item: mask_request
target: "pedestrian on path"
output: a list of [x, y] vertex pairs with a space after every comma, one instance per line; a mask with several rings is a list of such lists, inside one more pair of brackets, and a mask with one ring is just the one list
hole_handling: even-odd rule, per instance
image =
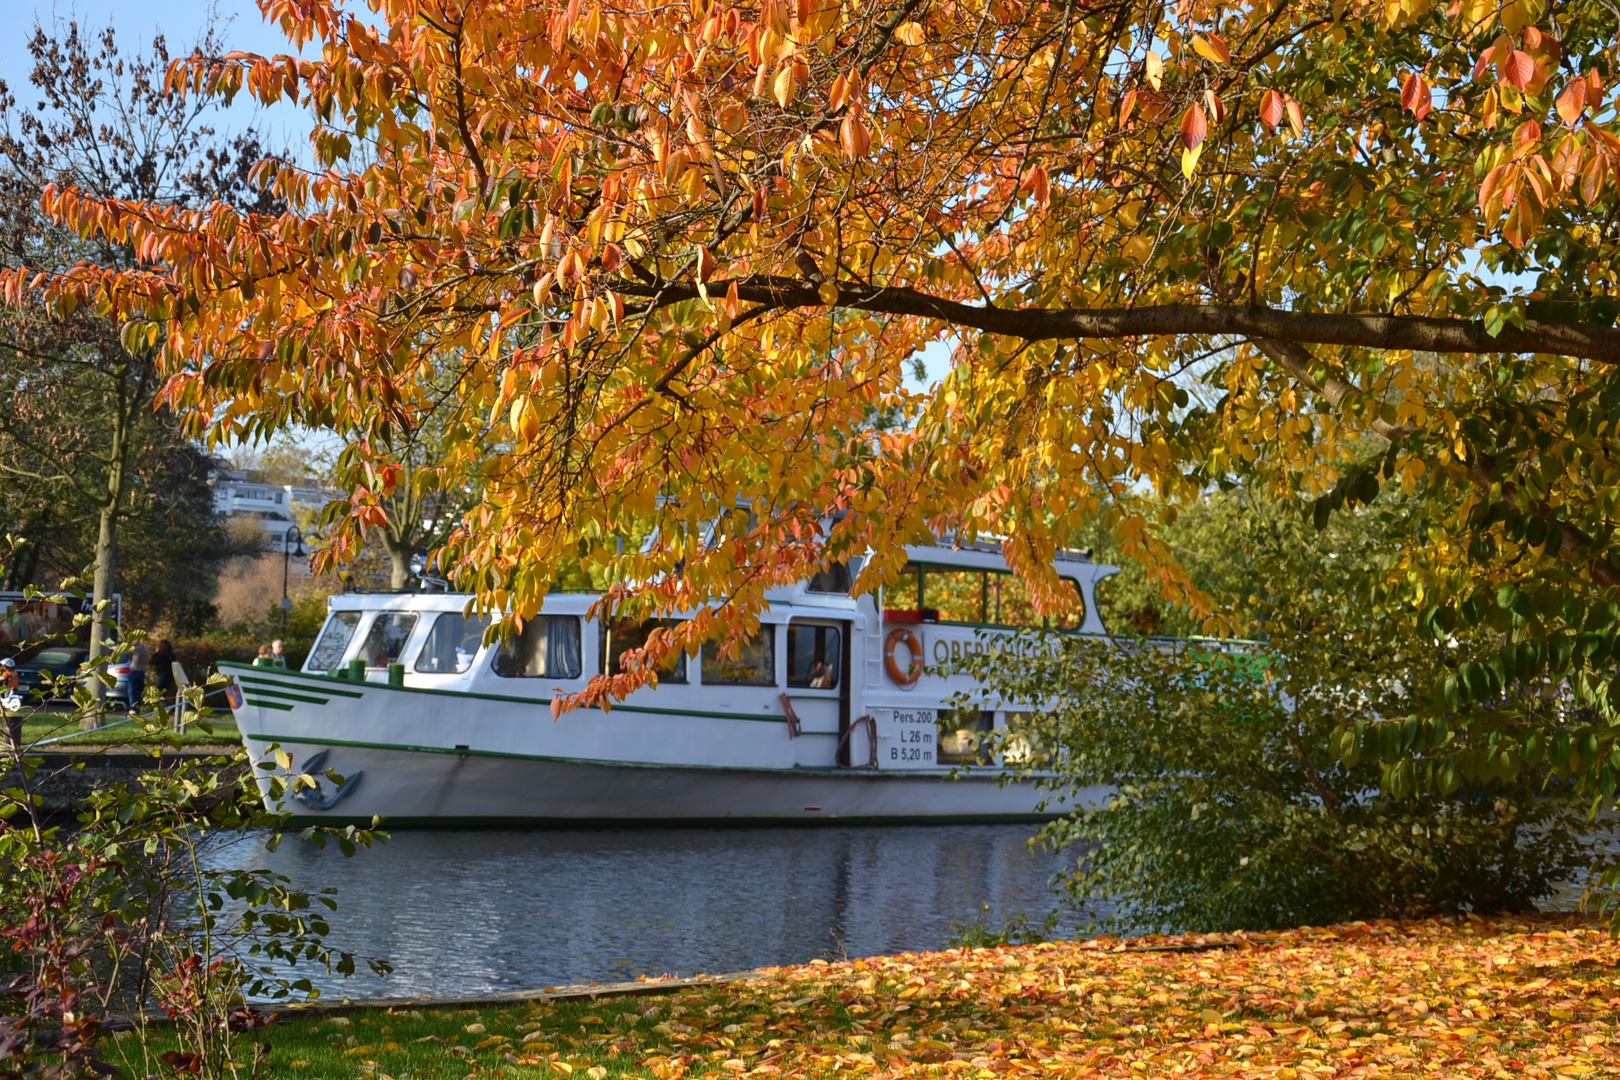
[[271, 658], [275, 666], [283, 668], [287, 667], [284, 641], [281, 639], [275, 639], [271, 644]]
[[136, 639], [132, 648], [129, 661], [128, 686], [128, 708], [134, 712], [143, 701], [150, 658], [150, 652], [143, 639]]
[[168, 639], [161, 639], [151, 656], [152, 676], [153, 685], [159, 690], [160, 700], [168, 700], [177, 687], [174, 672], [175, 655], [171, 643]]

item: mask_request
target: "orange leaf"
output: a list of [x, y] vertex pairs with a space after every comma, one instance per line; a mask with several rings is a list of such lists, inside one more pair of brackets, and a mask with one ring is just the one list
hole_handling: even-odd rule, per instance
[[1204, 140], [1207, 134], [1207, 123], [1205, 114], [1196, 102], [1189, 105], [1180, 122], [1179, 134], [1183, 146], [1189, 151], [1199, 146]]
[[1040, 164], [1034, 164], [1027, 169], [1021, 179], [1020, 191], [1029, 193], [1038, 205], [1044, 208], [1049, 204], [1049, 179], [1046, 170]]
[[870, 145], [870, 134], [860, 120], [857, 112], [852, 111], [844, 117], [840, 127], [840, 142], [846, 157], [853, 162], [865, 156]]
[[1283, 97], [1275, 89], [1269, 89], [1263, 94], [1260, 110], [1260, 116], [1263, 122], [1270, 128], [1275, 129], [1282, 121], [1284, 117], [1284, 106]]
[[1135, 108], [1137, 100], [1137, 91], [1133, 89], [1124, 93], [1120, 104], [1118, 122], [1121, 128], [1127, 123]]
[[1568, 124], [1573, 125], [1585, 110], [1588, 86], [1584, 79], [1577, 78], [1569, 83], [1556, 99], [1555, 106], [1560, 117]]
[[1304, 128], [1303, 113], [1299, 102], [1291, 96], [1285, 95], [1285, 109], [1290, 124], [1296, 136], [1302, 136]]
[[1535, 64], [1533, 58], [1527, 53], [1521, 50], [1512, 50], [1502, 62], [1499, 73], [1501, 80], [1521, 90], [1531, 82], [1535, 73]]
[[848, 100], [849, 92], [849, 81], [847, 73], [841, 73], [835, 80], [828, 94], [828, 111], [835, 113], [842, 109]]

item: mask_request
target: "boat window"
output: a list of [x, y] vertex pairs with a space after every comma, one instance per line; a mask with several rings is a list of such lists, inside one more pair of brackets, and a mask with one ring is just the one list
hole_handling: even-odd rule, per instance
[[425, 673], [463, 673], [469, 669], [482, 643], [483, 635], [489, 623], [488, 617], [477, 616], [469, 620], [461, 613], [452, 612], [439, 615], [432, 625], [426, 640], [415, 662], [415, 671]]
[[790, 624], [787, 636], [788, 668], [787, 681], [789, 687], [824, 689], [835, 689], [839, 684], [842, 650], [841, 631], [838, 627], [804, 624]]
[[[625, 670], [621, 663], [624, 653], [644, 646], [652, 630], [662, 627], [673, 628], [683, 620], [646, 620], [639, 624], [622, 624], [611, 627], [604, 626], [601, 636], [603, 671], [610, 675], [622, 674]], [[685, 653], [679, 650], [667, 659], [658, 668], [659, 683], [687, 683]]]
[[1031, 591], [1025, 582], [1010, 574], [995, 574], [989, 585], [987, 621], [998, 625], [1014, 627], [1039, 627], [1043, 625], [1043, 617], [1035, 610], [1031, 597]]
[[1062, 579], [1073, 592], [1073, 601], [1068, 612], [1061, 616], [1047, 620], [1035, 610], [1029, 586], [1010, 572], [968, 570], [943, 567], [920, 567], [912, 566], [893, 593], [897, 602], [891, 607], [910, 607], [913, 595], [919, 595], [919, 612], [925, 619], [1016, 628], [1049, 626], [1070, 631], [1079, 627], [1084, 619], [1083, 595], [1074, 579]]
[[701, 650], [701, 679], [705, 685], [731, 685], [776, 686], [774, 654], [775, 627], [764, 623], [752, 637], [743, 641], [735, 658], [727, 659], [722, 657], [725, 647], [724, 641], [709, 641], [704, 643]]
[[983, 623], [984, 618], [986, 575], [983, 571], [950, 569], [938, 569], [930, 567], [923, 571], [923, 608], [935, 610], [939, 621]]
[[852, 576], [848, 564], [844, 562], [836, 562], [814, 575], [807, 584], [807, 589], [811, 592], [847, 595], [852, 587]]
[[582, 672], [580, 623], [578, 618], [570, 616], [538, 616], [527, 621], [518, 635], [501, 643], [494, 662], [495, 673], [500, 676], [563, 679], [578, 679]]
[[327, 672], [339, 666], [359, 624], [361, 612], [356, 611], [335, 611], [330, 614], [317, 639], [306, 661], [305, 670], [311, 672]]
[[417, 612], [379, 612], [372, 622], [360, 651], [360, 657], [368, 668], [383, 668], [399, 660], [403, 647], [418, 619]]
[[987, 763], [989, 759], [985, 736], [994, 726], [994, 712], [965, 709], [961, 710], [941, 710], [938, 714], [939, 739], [936, 762], [947, 765]]

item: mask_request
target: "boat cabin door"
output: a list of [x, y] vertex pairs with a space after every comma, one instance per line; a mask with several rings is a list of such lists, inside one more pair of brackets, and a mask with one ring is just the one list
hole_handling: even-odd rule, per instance
[[850, 705], [850, 645], [849, 622], [840, 620], [795, 618], [788, 623], [786, 643], [787, 696], [799, 721], [800, 735], [831, 743], [848, 728]]

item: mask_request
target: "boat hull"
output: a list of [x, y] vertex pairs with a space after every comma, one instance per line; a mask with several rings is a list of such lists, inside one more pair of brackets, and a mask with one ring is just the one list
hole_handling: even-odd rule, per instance
[[[301, 820], [368, 823], [378, 817], [392, 825], [491, 826], [602, 823], [677, 824], [942, 822], [1042, 820], [1067, 813], [1071, 805], [1025, 781], [984, 769], [957, 776], [951, 769], [839, 768], [837, 729], [794, 731], [783, 717], [684, 714], [622, 706], [611, 711], [552, 715], [547, 702], [399, 688], [288, 672], [221, 665], [233, 678], [232, 707], [268, 805], [273, 803], [273, 779], [300, 774], [314, 778], [315, 788], [295, 791], [278, 806]], [[850, 761], [873, 764], [903, 757], [877, 727], [857, 727], [850, 742]], [[1102, 790], [1080, 794], [1082, 803], [1094, 803]]]
[[[291, 799], [287, 804], [299, 820], [369, 823], [375, 814], [394, 826], [525, 826], [601, 824], [655, 825], [928, 823], [1044, 820], [1068, 810], [1064, 805], [1041, 806], [1044, 795], [1027, 782], [999, 784], [994, 777], [899, 775], [862, 770], [766, 770], [615, 765], [468, 752], [455, 753], [313, 741], [305, 746], [282, 745], [299, 767], [323, 752], [322, 767], [353, 783], [345, 797], [328, 808], [316, 808]], [[249, 740], [249, 751], [262, 759], [270, 744]], [[323, 777], [320, 796], [330, 798], [339, 788]]]

